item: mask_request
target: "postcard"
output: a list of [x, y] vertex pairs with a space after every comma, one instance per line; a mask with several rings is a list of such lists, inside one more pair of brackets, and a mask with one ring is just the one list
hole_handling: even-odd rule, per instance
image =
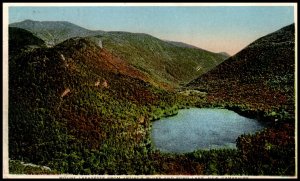
[[297, 70], [297, 3], [29, 3], [4, 3], [3, 10], [3, 119], [3, 144], [4, 148], [3, 165], [3, 174], [5, 178], [207, 178], [297, 178], [297, 118], [296, 114]]

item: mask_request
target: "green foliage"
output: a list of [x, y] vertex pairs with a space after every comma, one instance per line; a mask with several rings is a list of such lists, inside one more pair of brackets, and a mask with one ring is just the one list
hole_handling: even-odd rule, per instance
[[10, 160], [9, 163], [9, 169], [11, 174], [20, 174], [39, 175], [37, 174], [48, 175], [58, 174], [60, 173], [54, 170], [50, 170], [46, 169], [41, 166], [37, 166], [37, 165], [34, 166], [30, 165], [26, 165], [20, 161], [16, 160]]
[[244, 174], [251, 175], [295, 175], [295, 149], [294, 126], [288, 124], [284, 124], [274, 128], [267, 129], [257, 134], [253, 135], [244, 135], [240, 136], [237, 140], [237, 145], [239, 153], [241, 160], [241, 168]]
[[241, 170], [239, 168], [240, 163], [238, 159], [239, 156], [237, 150], [233, 149], [214, 149], [212, 150], [200, 150], [192, 152], [187, 154], [188, 157], [198, 162], [203, 163], [204, 163], [204, 168], [205, 172], [203, 173], [210, 175], [234, 175], [239, 174]]

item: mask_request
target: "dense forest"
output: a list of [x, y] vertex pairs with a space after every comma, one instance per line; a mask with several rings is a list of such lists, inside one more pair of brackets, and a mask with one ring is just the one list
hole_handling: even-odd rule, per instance
[[[41, 25], [45, 29], [31, 30], [29, 28], [13, 25], [9, 29], [9, 169], [12, 174], [32, 174], [131, 175], [280, 175], [290, 176], [295, 174], [295, 93], [294, 89], [295, 55], [295, 35], [294, 24], [259, 39], [234, 56], [224, 60], [225, 56], [181, 44], [163, 41], [149, 35], [118, 32], [105, 33], [101, 31], [91, 32], [68, 24], [66, 31], [73, 31], [72, 37], [62, 36], [50, 46], [42, 32], [56, 25]], [[243, 115], [268, 123], [268, 127], [254, 134], [242, 135], [236, 139], [237, 149], [222, 149], [198, 150], [188, 153], [178, 154], [162, 152], [154, 148], [150, 136], [152, 122], [167, 116], [176, 115], [179, 109], [192, 107], [219, 107], [233, 110]], [[48, 32], [60, 34], [64, 26], [56, 26], [60, 30]], [[198, 66], [203, 66], [203, 71], [194, 70]], [[27, 165], [23, 163], [32, 163], [40, 166]]]

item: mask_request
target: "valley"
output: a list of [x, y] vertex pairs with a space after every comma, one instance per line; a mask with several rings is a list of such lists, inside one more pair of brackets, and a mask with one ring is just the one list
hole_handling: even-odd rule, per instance
[[[174, 44], [146, 34], [140, 33], [121, 32], [115, 31], [108, 32], [100, 31], [91, 31], [67, 22], [48, 21], [44, 22], [25, 20], [26, 21], [11, 24], [10, 27], [22, 28], [31, 32], [44, 41], [46, 45], [55, 45], [73, 37], [84, 37], [94, 42], [101, 42], [101, 46], [110, 53], [125, 61], [150, 77], [153, 77], [157, 84], [166, 88], [172, 89], [177, 88], [181, 84], [185, 84], [202, 74], [206, 72], [226, 59], [228, 56], [203, 50], [199, 48], [184, 46], [178, 46], [178, 42]], [[52, 35], [50, 36], [45, 36], [45, 33]]]
[[[41, 174], [120, 175], [255, 175], [290, 176], [295, 175], [295, 46], [295, 24], [290, 25], [260, 38], [230, 58], [226, 52], [215, 53], [180, 42], [162, 40], [147, 34], [140, 33], [120, 32], [92, 31], [67, 22], [42, 22], [27, 20], [23, 22], [10, 24], [9, 31], [9, 149], [11, 173]], [[205, 150], [199, 149], [183, 153], [165, 153], [155, 148], [151, 139], [151, 132], [155, 121], [168, 116], [178, 116], [178, 111], [191, 108], [220, 108], [232, 110], [239, 114], [269, 125], [254, 134], [243, 134], [235, 138], [236, 149], [226, 148]], [[46, 170], [23, 166], [21, 162], [47, 166]]]

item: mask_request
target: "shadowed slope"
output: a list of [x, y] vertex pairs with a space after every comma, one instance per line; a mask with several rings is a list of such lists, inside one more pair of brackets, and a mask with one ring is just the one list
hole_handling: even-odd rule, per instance
[[275, 32], [265, 36], [257, 40], [241, 51], [234, 56], [228, 59], [212, 70], [189, 83], [187, 86], [193, 88], [204, 90], [208, 92], [208, 99], [213, 100], [237, 103], [246, 105], [254, 109], [273, 110], [280, 111], [284, 110], [289, 112], [291, 117], [294, 117], [295, 100], [294, 89], [295, 55], [295, 36], [294, 23]]

